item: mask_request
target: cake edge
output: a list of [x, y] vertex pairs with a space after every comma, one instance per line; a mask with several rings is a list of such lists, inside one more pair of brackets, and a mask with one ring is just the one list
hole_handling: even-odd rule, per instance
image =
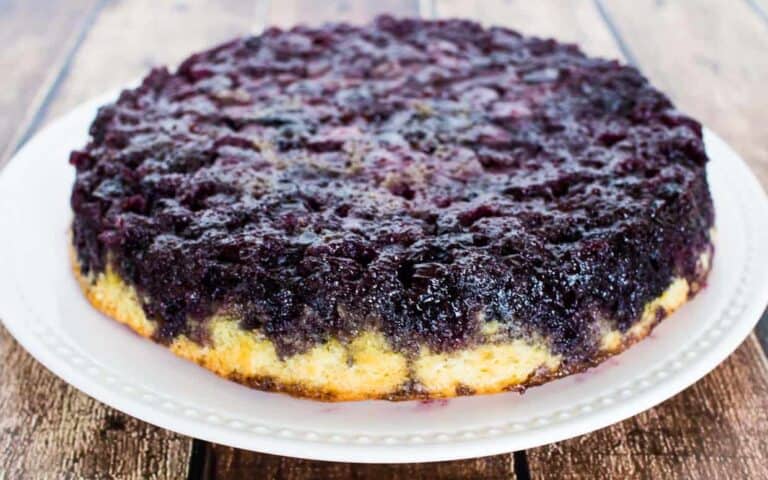
[[[519, 339], [491, 343], [493, 328], [486, 331], [490, 342], [447, 353], [431, 353], [426, 346], [413, 358], [392, 350], [383, 335], [371, 330], [363, 332], [349, 342], [342, 343], [335, 339], [313, 347], [307, 352], [280, 359], [273, 343], [258, 333], [240, 329], [236, 319], [216, 315], [203, 321], [208, 328], [210, 344], [203, 345], [181, 335], [165, 346], [178, 356], [189, 360], [222, 377], [262, 391], [285, 393], [295, 397], [326, 401], [393, 400], [397, 401], [441, 399], [462, 396], [519, 391], [592, 368], [648, 336], [657, 325], [689, 300], [702, 288], [711, 266], [712, 244], [699, 255], [700, 276], [692, 282], [676, 276], [659, 297], [647, 303], [640, 318], [624, 333], [616, 329], [602, 331], [600, 348], [593, 357], [577, 363], [563, 362], [561, 356], [551, 352], [544, 338], [529, 342]], [[70, 246], [71, 261], [75, 276], [89, 303], [97, 310], [141, 336], [152, 340], [156, 324], [146, 317], [135, 290], [110, 268], [96, 276], [83, 274], [74, 248]]]

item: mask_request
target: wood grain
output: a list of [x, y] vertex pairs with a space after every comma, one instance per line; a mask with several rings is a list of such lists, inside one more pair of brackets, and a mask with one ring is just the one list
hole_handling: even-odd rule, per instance
[[0, 478], [7, 479], [42, 478], [113, 478], [137, 479], [154, 478], [179, 478], [186, 475], [190, 445], [189, 439], [150, 425], [111, 409], [72, 388], [52, 374], [30, 356], [13, 340], [5, 329], [0, 326], [0, 438]]
[[[0, 44], [4, 46], [0, 51], [0, 69], [2, 73], [0, 97], [0, 165], [2, 165], [32, 120], [37, 108], [41, 105], [67, 59], [67, 54], [75, 45], [88, 20], [89, 14], [98, 4], [98, 0], [49, 1], [41, 0], [12, 0], [0, 3]], [[46, 16], [40, 13], [45, 8]]]
[[208, 466], [209, 478], [236, 480], [252, 479], [256, 475], [261, 478], [288, 480], [321, 479], [397, 480], [401, 479], [416, 480], [434, 480], [471, 478], [494, 479], [509, 479], [520, 478], [515, 475], [514, 460], [511, 454], [460, 461], [414, 464], [387, 465], [383, 464], [356, 464], [303, 460], [263, 454], [259, 454], [212, 444]]

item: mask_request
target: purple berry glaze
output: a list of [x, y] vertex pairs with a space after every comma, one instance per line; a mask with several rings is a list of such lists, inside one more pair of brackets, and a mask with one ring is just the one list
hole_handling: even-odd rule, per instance
[[593, 355], [600, 320], [624, 330], [638, 320], [646, 303], [659, 296], [676, 276], [697, 280], [696, 257], [708, 247], [713, 210], [705, 175], [706, 156], [699, 124], [679, 111], [635, 69], [612, 61], [585, 57], [577, 47], [459, 20], [433, 21], [380, 17], [371, 26], [328, 25], [318, 28], [269, 29], [262, 36], [238, 39], [186, 59], [174, 74], [163, 68], [153, 70], [138, 88], [124, 91], [116, 103], [101, 108], [90, 129], [91, 143], [70, 156], [78, 174], [72, 195], [74, 244], [84, 273], [103, 272], [108, 263], [140, 293], [146, 313], [160, 325], [158, 339], [165, 342], [182, 333], [201, 339], [198, 320], [223, 310], [241, 318], [244, 329], [259, 329], [277, 344], [283, 355], [302, 350], [330, 337], [349, 338], [366, 328], [378, 328], [403, 352], [424, 344], [442, 352], [477, 343], [482, 322], [498, 320], [514, 335], [542, 334], [568, 361]]

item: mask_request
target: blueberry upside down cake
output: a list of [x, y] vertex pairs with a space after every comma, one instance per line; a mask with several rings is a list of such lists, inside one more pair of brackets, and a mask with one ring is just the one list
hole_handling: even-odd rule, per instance
[[101, 108], [91, 126], [89, 143], [70, 155], [77, 174], [71, 197], [74, 270], [90, 303], [105, 314], [217, 374], [259, 389], [327, 400], [436, 398], [517, 390], [589, 368], [633, 344], [704, 286], [712, 255], [713, 208], [705, 173], [706, 157], [700, 123], [681, 113], [633, 67], [585, 56], [577, 47], [461, 20], [427, 21], [383, 16], [366, 26], [331, 24], [316, 28], [268, 29], [261, 35], [237, 39], [188, 58], [174, 71], [154, 68], [136, 88], [125, 90], [115, 102]]

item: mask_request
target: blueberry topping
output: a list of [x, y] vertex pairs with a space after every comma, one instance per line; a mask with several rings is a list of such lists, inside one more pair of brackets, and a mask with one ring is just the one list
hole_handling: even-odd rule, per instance
[[460, 20], [427, 21], [383, 16], [364, 28], [335, 23], [318, 28], [269, 29], [259, 37], [241, 38], [186, 59], [174, 73], [160, 67], [99, 112], [90, 129], [91, 141], [69, 157], [78, 174], [72, 194], [74, 242], [83, 272], [98, 274], [110, 266], [139, 291], [146, 313], [160, 325], [158, 339], [167, 341], [182, 333], [192, 334], [194, 321], [224, 311], [242, 319], [242, 328], [261, 330], [287, 355], [332, 337], [349, 338], [368, 328], [378, 328], [402, 352], [426, 345], [436, 351], [448, 351], [480, 341], [483, 322], [499, 321], [508, 332], [546, 337], [556, 351], [575, 359], [592, 355], [601, 321], [624, 330], [639, 318], [646, 303], [659, 296], [675, 277], [697, 279], [696, 257], [708, 246], [713, 210], [705, 175], [706, 156], [699, 123], [681, 113], [633, 67], [585, 56], [576, 47]]

